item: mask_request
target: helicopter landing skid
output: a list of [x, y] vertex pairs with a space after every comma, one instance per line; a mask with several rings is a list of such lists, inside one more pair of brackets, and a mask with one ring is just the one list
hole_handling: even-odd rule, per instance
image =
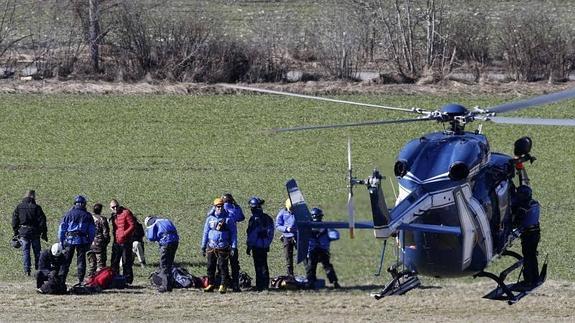
[[415, 272], [406, 270], [399, 272], [395, 268], [391, 268], [387, 270], [392, 274], [392, 279], [380, 292], [369, 294], [377, 300], [378, 300], [386, 296], [397, 295], [402, 295], [415, 288], [419, 287], [422, 283]]
[[523, 265], [523, 258], [517, 253], [510, 251], [506, 251], [503, 255], [510, 255], [518, 259], [515, 263], [503, 271], [497, 276], [491, 273], [483, 271], [473, 276], [476, 277], [487, 277], [492, 279], [497, 282], [498, 286], [490, 292], [482, 297], [484, 298], [494, 300], [506, 300], [509, 305], [513, 305], [514, 304], [524, 297], [530, 294], [540, 287], [544, 282], [546, 278], [547, 266], [547, 258], [545, 261], [539, 275], [539, 280], [537, 284], [533, 286], [523, 286], [521, 283], [505, 284], [505, 277], [513, 271]]

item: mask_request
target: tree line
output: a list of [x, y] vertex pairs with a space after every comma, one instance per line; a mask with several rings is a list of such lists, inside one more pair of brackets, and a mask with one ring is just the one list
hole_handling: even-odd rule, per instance
[[[472, 74], [474, 82], [481, 82], [489, 71], [496, 71], [515, 81], [565, 81], [575, 66], [575, 23], [557, 14], [556, 9], [537, 6], [522, 6], [502, 13], [487, 9], [489, 2], [461, 0], [318, 0], [305, 7], [300, 15], [289, 1], [258, 1], [280, 3], [277, 10], [259, 10], [255, 3], [250, 13], [221, 14], [216, 10], [210, 10], [210, 2], [197, 1], [182, 12], [169, 7], [170, 1], [104, 0], [54, 0], [50, 1], [16, 0], [0, 0], [3, 11], [0, 15], [0, 76], [10, 77], [25, 73], [24, 66], [34, 78], [90, 79], [131, 81], [148, 80], [164, 80], [177, 82], [277, 82], [286, 80], [289, 71], [302, 71], [302, 80], [336, 79], [357, 81], [359, 72], [368, 70], [380, 73], [382, 82], [436, 82], [449, 77], [457, 70]], [[226, 0], [217, 0], [219, 4], [226, 5]]]

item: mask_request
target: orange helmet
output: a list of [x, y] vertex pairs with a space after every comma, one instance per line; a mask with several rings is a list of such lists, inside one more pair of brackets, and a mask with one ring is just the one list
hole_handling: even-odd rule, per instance
[[218, 197], [219, 198], [217, 198], [213, 201], [213, 205], [216, 206], [222, 206], [224, 203], [223, 199]]

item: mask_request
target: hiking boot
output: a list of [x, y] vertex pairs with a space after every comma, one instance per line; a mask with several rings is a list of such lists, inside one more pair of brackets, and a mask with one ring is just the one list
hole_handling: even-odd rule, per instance
[[222, 284], [223, 285], [220, 285], [219, 289], [219, 293], [221, 294], [225, 294], [227, 292], [227, 288], [226, 286]]
[[232, 291], [235, 292], [241, 292], [241, 288], [240, 290], [239, 286], [233, 286]]
[[205, 292], [213, 292], [215, 288], [215, 286], [211, 284], [209, 285], [202, 290]]
[[338, 289], [342, 287], [341, 286], [337, 281], [335, 283], [334, 281], [333, 287], [334, 289]]
[[38, 288], [36, 289], [37, 293], [42, 294], [44, 294], [44, 291], [40, 288]]

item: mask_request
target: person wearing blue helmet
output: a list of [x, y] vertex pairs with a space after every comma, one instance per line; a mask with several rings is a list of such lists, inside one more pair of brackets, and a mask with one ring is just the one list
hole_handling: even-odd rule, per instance
[[247, 255], [252, 255], [256, 277], [256, 290], [261, 291], [266, 290], [269, 286], [269, 271], [267, 259], [270, 246], [273, 240], [274, 234], [274, 222], [272, 218], [264, 212], [262, 207], [265, 201], [258, 197], [252, 197], [248, 202], [252, 215], [249, 219], [248, 223], [248, 227], [246, 231], [247, 235], [247, 239], [246, 243], [247, 247], [246, 251]]
[[[330, 251], [329, 253], [331, 239], [328, 234], [329, 230], [325, 228], [313, 228], [309, 242], [307, 257], [304, 262], [306, 270], [307, 288], [315, 289], [317, 277], [316, 276], [317, 264], [321, 262], [326, 273], [328, 280], [332, 283], [334, 288], [340, 288], [337, 276], [333, 266], [330, 261]], [[313, 208], [311, 211], [311, 217], [313, 222], [321, 222], [324, 215], [322, 210], [319, 208]]]
[[144, 223], [146, 226], [146, 236], [149, 241], [155, 241], [159, 243], [160, 259], [160, 265], [159, 276], [163, 282], [158, 288], [159, 293], [172, 291], [173, 284], [172, 269], [176, 253], [179, 243], [179, 236], [176, 227], [173, 222], [168, 219], [154, 216], [145, 217]]
[[65, 261], [60, 270], [60, 275], [65, 283], [74, 252], [77, 252], [77, 275], [79, 283], [83, 282], [86, 271], [86, 253], [88, 252], [96, 234], [96, 226], [92, 216], [86, 209], [87, 200], [84, 196], [79, 195], [74, 198], [74, 205], [63, 217], [59, 226], [58, 234], [59, 240], [62, 244], [65, 256]]
[[537, 250], [540, 239], [540, 226], [539, 222], [540, 212], [540, 206], [538, 202], [532, 198], [532, 191], [530, 187], [526, 185], [520, 185], [517, 188], [511, 202], [512, 214], [514, 215], [515, 225], [521, 229], [521, 241], [523, 258], [523, 274], [524, 280], [518, 284], [519, 288], [531, 289], [535, 287], [539, 284], [539, 274], [537, 254]]

